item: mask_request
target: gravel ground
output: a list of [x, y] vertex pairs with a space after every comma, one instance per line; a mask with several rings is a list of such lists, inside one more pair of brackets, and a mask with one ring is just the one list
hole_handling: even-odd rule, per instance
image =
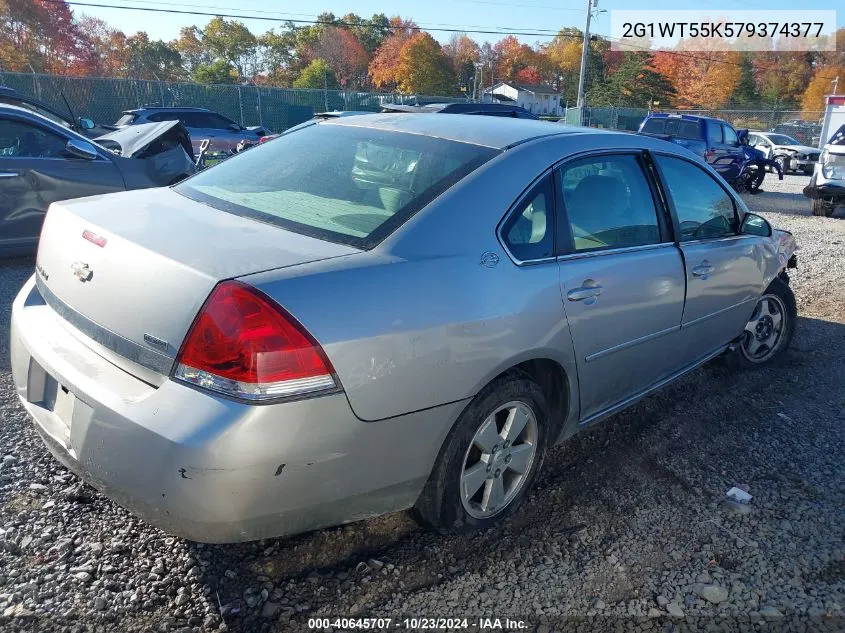
[[[813, 218], [800, 191], [807, 178], [791, 176], [763, 184], [766, 192], [748, 198], [748, 205], [778, 226], [793, 231], [802, 246], [799, 269], [791, 274], [801, 316], [793, 346], [783, 364], [752, 373], [733, 374], [718, 363], [706, 366], [622, 414], [552, 450], [525, 506], [499, 529], [457, 537], [440, 537], [422, 531], [403, 513], [289, 539], [232, 546], [205, 546], [173, 538], [142, 523], [67, 472], [46, 453], [16, 399], [9, 374], [7, 328], [0, 338], [0, 631], [162, 631], [307, 631], [309, 617], [470, 617], [471, 627], [482, 617], [522, 620], [533, 630], [667, 630], [666, 617], [683, 615], [692, 626], [734, 628], [746, 618], [763, 618], [779, 630], [843, 630], [845, 626], [845, 399], [845, 217]], [[0, 320], [8, 324], [10, 300], [32, 269], [32, 260], [0, 264]], [[754, 498], [749, 514], [739, 514], [722, 504], [727, 488], [745, 484]]]

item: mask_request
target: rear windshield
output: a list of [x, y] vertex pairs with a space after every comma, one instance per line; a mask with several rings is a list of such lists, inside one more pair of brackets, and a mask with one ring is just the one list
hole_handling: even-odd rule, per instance
[[645, 121], [641, 131], [646, 133], [655, 134], [664, 134], [686, 139], [697, 140], [701, 140], [701, 135], [700, 122], [680, 119], [668, 118], [650, 118]]
[[272, 142], [262, 144], [204, 171], [174, 188], [177, 192], [217, 209], [278, 226], [288, 230], [360, 248], [371, 248], [441, 193], [497, 154], [497, 150], [475, 145], [404, 133], [330, 124], [316, 124], [282, 136]]

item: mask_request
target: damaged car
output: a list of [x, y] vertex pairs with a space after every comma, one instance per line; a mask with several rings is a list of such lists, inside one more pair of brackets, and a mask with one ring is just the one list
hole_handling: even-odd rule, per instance
[[812, 200], [812, 215], [828, 217], [832, 216], [837, 207], [845, 207], [845, 125], [841, 125], [824, 147], [809, 184], [803, 190], [804, 195]]
[[107, 134], [93, 141], [28, 109], [10, 105], [0, 105], [0, 257], [13, 257], [35, 253], [47, 207], [57, 201], [127, 190], [172, 185], [195, 172], [195, 166], [191, 154], [191, 142], [183, 126], [176, 121], [140, 126]]
[[61, 462], [123, 506], [167, 532], [202, 542], [246, 541], [301, 532], [410, 508], [426, 526], [447, 533], [491, 526], [516, 511], [533, 484], [552, 446], [599, 422], [720, 355], [732, 367], [751, 369], [783, 361], [796, 328], [797, 312], [786, 269], [795, 265], [795, 238], [748, 211], [740, 196], [700, 157], [674, 143], [649, 137], [506, 117], [376, 114], [322, 120], [249, 150], [170, 188], [125, 193], [53, 204], [45, 222], [34, 273], [13, 302], [10, 339], [11, 367], [17, 394], [49, 450]]

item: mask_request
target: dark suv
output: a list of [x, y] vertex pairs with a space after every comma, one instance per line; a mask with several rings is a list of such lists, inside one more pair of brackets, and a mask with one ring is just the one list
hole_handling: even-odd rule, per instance
[[241, 140], [248, 144], [257, 144], [260, 138], [270, 133], [262, 126], [244, 127], [220, 114], [203, 108], [185, 107], [146, 107], [144, 108], [124, 111], [122, 116], [114, 125], [119, 128], [143, 123], [179, 120], [186, 127], [191, 138], [194, 153], [198, 154], [202, 140], [209, 139], [208, 151], [234, 151]]
[[640, 126], [639, 133], [658, 137], [674, 142], [687, 148], [702, 157], [728, 182], [732, 182], [736, 179], [744, 159], [742, 144], [735, 129], [726, 121], [702, 116], [655, 113], [648, 116]]

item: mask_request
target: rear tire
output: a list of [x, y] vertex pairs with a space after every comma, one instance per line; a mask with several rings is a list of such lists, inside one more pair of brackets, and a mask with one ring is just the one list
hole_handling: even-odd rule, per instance
[[786, 282], [777, 276], [771, 283], [756, 304], [742, 335], [739, 345], [727, 357], [728, 363], [736, 368], [755, 369], [777, 362], [788, 348], [794, 335], [797, 318], [797, 308], [794, 294]]
[[835, 209], [835, 205], [820, 199], [814, 199], [812, 202], [812, 213], [814, 216], [831, 217]]
[[543, 391], [528, 375], [520, 371], [511, 371], [496, 379], [478, 394], [463, 412], [446, 439], [430, 476], [417, 501], [414, 514], [423, 525], [442, 533], [456, 533], [490, 527], [513, 513], [522, 504], [541, 466], [549, 438], [549, 408]]

